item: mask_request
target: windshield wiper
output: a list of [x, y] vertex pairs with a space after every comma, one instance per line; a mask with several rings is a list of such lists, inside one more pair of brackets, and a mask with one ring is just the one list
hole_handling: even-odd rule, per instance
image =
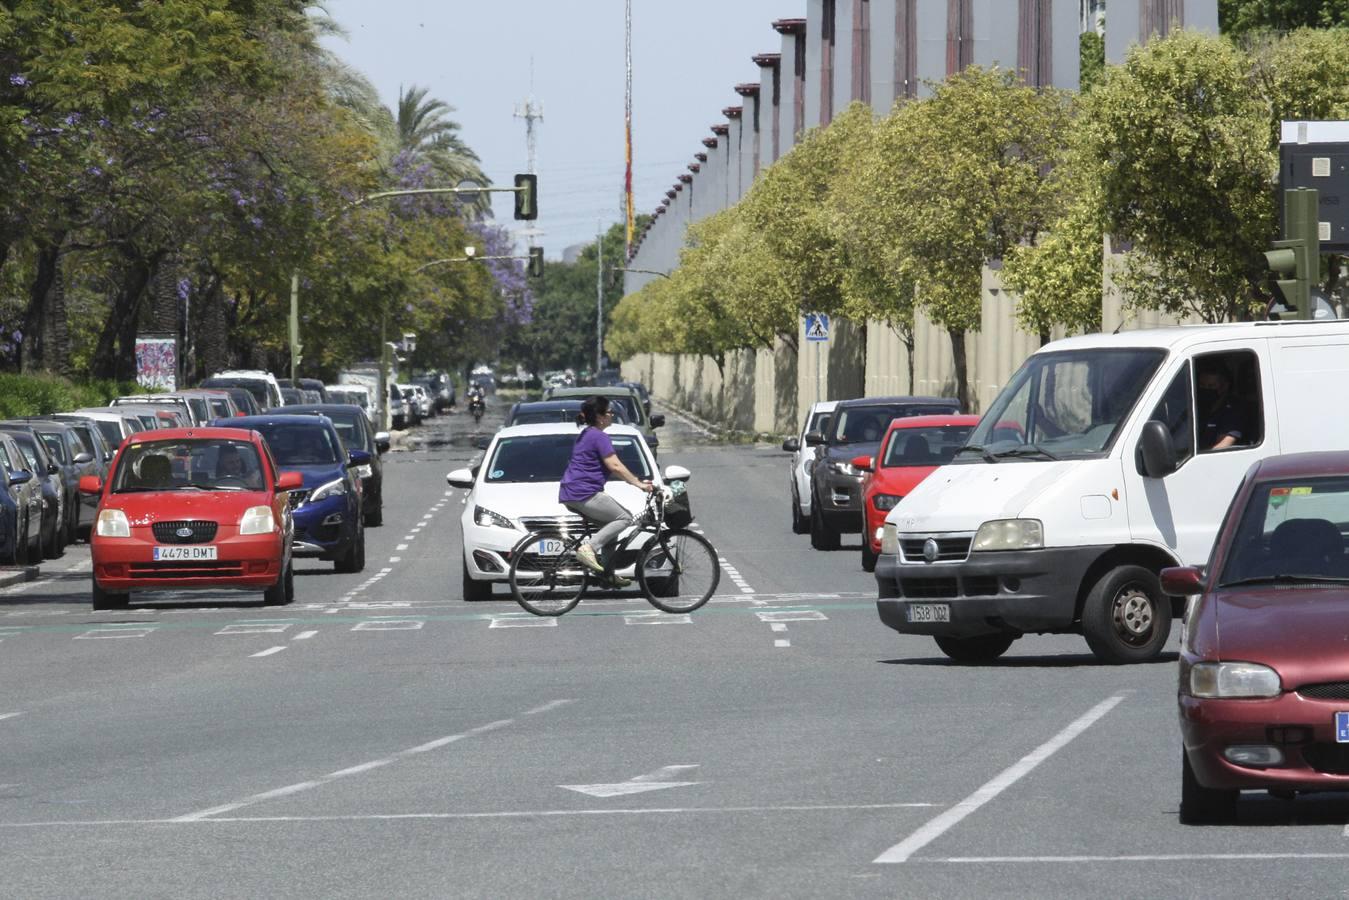
[[1219, 583], [1218, 588], [1267, 584], [1349, 584], [1349, 577], [1324, 575], [1278, 574], [1265, 576], [1254, 576]]
[[968, 452], [979, 453], [986, 462], [993, 464], [998, 462], [997, 455], [990, 453], [983, 445], [969, 444], [960, 448], [956, 451], [956, 455]]
[[994, 457], [1003, 458], [1037, 456], [1057, 461], [1061, 458], [1036, 444], [1024, 444], [1010, 449], [994, 453]]

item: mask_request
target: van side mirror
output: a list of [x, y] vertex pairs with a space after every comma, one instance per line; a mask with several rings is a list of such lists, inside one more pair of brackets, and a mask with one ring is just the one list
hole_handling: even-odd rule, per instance
[[790, 437], [782, 442], [782, 450], [791, 453], [799, 452], [800, 446], [800, 441], [794, 437]]
[[87, 452], [81, 452], [74, 457], [74, 463], [80, 465], [84, 465], [93, 461], [93, 455]]
[[823, 445], [825, 441], [824, 435], [819, 431], [809, 431], [804, 435], [806, 446], [816, 446]]
[[1140, 442], [1144, 474], [1148, 478], [1163, 478], [1177, 470], [1177, 461], [1170, 433], [1165, 424], [1156, 420], [1149, 420], [1143, 426]]
[[1201, 570], [1196, 567], [1171, 567], [1160, 570], [1160, 585], [1163, 592], [1169, 596], [1186, 597], [1202, 593], [1204, 588]]

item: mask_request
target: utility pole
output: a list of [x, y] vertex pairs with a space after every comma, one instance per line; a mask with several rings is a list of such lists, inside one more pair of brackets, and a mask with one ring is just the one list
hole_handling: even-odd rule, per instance
[[596, 361], [595, 374], [598, 375], [602, 368], [603, 340], [603, 239], [602, 224], [597, 222], [597, 324]]
[[632, 83], [632, 0], [625, 0], [625, 62], [626, 66], [625, 117], [625, 261], [631, 258], [635, 222], [634, 215], [633, 186]]

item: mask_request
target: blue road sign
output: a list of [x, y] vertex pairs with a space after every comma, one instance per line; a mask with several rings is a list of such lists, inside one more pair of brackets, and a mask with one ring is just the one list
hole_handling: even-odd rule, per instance
[[830, 319], [828, 315], [820, 313], [806, 313], [804, 317], [804, 323], [806, 340], [814, 342], [828, 342], [830, 333]]

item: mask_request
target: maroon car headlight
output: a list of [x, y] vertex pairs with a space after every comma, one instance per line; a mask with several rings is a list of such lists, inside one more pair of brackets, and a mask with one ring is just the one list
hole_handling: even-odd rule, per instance
[[887, 512], [894, 508], [903, 498], [901, 495], [883, 494], [877, 494], [873, 496], [872, 502], [875, 509], [883, 512]]
[[1276, 671], [1264, 665], [1246, 662], [1203, 662], [1192, 665], [1189, 675], [1189, 692], [1191, 696], [1206, 699], [1268, 698], [1278, 696], [1282, 691], [1281, 679]]

